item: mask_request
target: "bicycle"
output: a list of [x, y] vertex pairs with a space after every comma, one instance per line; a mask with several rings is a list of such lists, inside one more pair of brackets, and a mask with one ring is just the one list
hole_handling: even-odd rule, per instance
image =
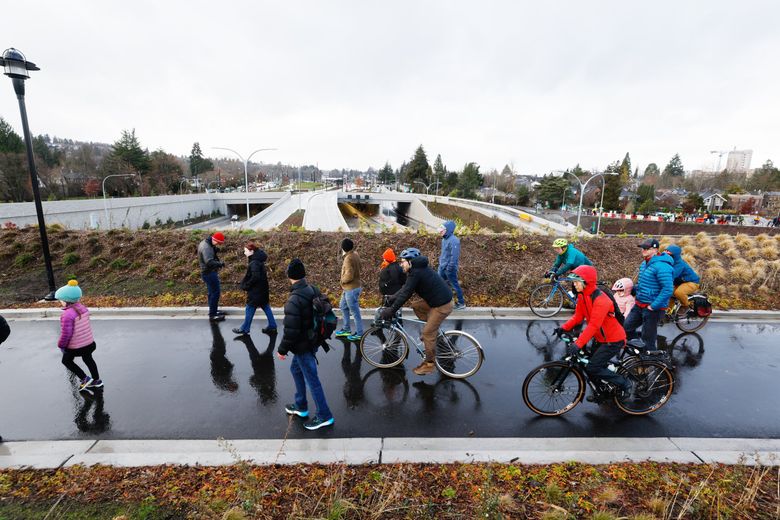
[[[596, 397], [596, 403], [604, 402], [611, 398], [619, 409], [630, 415], [644, 415], [658, 410], [668, 402], [675, 385], [674, 376], [667, 366], [661, 362], [646, 360], [636, 356], [629, 356], [623, 359], [615, 359], [609, 367], [634, 383], [632, 392], [626, 395], [611, 384], [603, 381], [594, 382], [589, 379], [584, 367], [588, 364], [588, 359], [582, 350], [576, 354], [566, 356], [561, 360], [542, 364], [531, 371], [523, 381], [522, 394], [524, 402], [533, 412], [543, 416], [560, 416], [570, 411], [584, 399], [586, 381]], [[567, 344], [575, 339], [569, 335], [562, 335], [561, 337]]]
[[697, 331], [703, 327], [709, 319], [711, 312], [711, 306], [705, 294], [693, 294], [688, 297], [688, 309], [686, 313], [681, 315], [678, 312], [681, 306], [680, 302], [675, 297], [675, 303], [667, 311], [662, 319], [662, 324], [673, 322], [681, 332], [693, 332]]
[[[363, 335], [360, 341], [361, 354], [368, 363], [377, 368], [392, 368], [398, 366], [408, 358], [410, 350], [409, 346], [410, 340], [420, 357], [425, 360], [425, 351], [423, 342], [415, 339], [407, 331], [399, 320], [399, 313], [391, 321], [377, 319], [374, 323]], [[461, 379], [469, 377], [478, 371], [484, 359], [484, 352], [478, 341], [470, 334], [457, 330], [443, 332], [439, 330], [436, 344], [435, 365], [440, 372], [446, 376], [457, 379]], [[412, 318], [403, 318], [403, 322], [411, 322], [426, 325], [424, 321]]]
[[[576, 295], [573, 291], [565, 289], [557, 276], [553, 275], [545, 282], [534, 288], [530, 293], [528, 302], [531, 310], [534, 314], [540, 317], [545, 318], [553, 317], [559, 313], [563, 307], [564, 301], [568, 301], [572, 307], [576, 306]], [[607, 290], [606, 283], [602, 281], [596, 283], [602, 291]]]

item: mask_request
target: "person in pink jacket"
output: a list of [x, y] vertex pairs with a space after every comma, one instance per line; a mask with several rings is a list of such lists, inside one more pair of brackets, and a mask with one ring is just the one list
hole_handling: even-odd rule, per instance
[[615, 300], [623, 315], [627, 316], [635, 304], [635, 298], [632, 294], [632, 290], [634, 285], [632, 280], [629, 278], [623, 278], [616, 281], [612, 286], [612, 290]]
[[[61, 329], [58, 346], [62, 352], [62, 364], [80, 379], [79, 391], [103, 387], [103, 383], [100, 378], [97, 366], [92, 356], [96, 348], [89, 317], [89, 310], [79, 301], [82, 296], [82, 291], [76, 280], [70, 280], [68, 284], [58, 289], [55, 293], [55, 298], [61, 302], [63, 310], [60, 320]], [[87, 375], [73, 360], [80, 356], [90, 371], [91, 377]]]

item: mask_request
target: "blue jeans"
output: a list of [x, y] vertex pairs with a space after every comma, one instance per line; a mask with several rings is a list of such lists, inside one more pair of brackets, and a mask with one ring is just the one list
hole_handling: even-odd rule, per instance
[[464, 297], [463, 292], [458, 282], [457, 269], [446, 269], [446, 270], [439, 268], [439, 275], [449, 284], [451, 288], [455, 290], [458, 305], [459, 304], [464, 304]]
[[[245, 310], [245, 319], [240, 329], [248, 333], [250, 330], [251, 324], [257, 308], [247, 304]], [[268, 328], [276, 329], [277, 325], [269, 303], [260, 308], [262, 308], [265, 313], [268, 323]]]
[[661, 309], [651, 311], [647, 306], [643, 308], [636, 304], [631, 310], [625, 320], [624, 327], [628, 339], [632, 339], [640, 337], [640, 333], [637, 333], [637, 329], [641, 326], [641, 338], [647, 350], [656, 350], [657, 330], [657, 326], [665, 311]]
[[308, 405], [306, 397], [307, 385], [317, 406], [317, 416], [323, 420], [328, 420], [332, 418], [332, 414], [327, 404], [323, 389], [318, 376], [316, 359], [313, 353], [309, 352], [304, 354], [294, 354], [290, 369], [296, 386], [295, 403], [299, 410], [308, 410]]
[[363, 287], [359, 287], [351, 290], [344, 290], [340, 302], [340, 306], [343, 316], [345, 330], [350, 330], [350, 324], [351, 314], [354, 314], [356, 326], [356, 335], [363, 335], [363, 325], [359, 303], [359, 297]]
[[217, 271], [212, 271], [201, 276], [207, 287], [208, 296], [209, 316], [212, 317], [217, 315], [218, 304], [221, 293], [219, 277]]

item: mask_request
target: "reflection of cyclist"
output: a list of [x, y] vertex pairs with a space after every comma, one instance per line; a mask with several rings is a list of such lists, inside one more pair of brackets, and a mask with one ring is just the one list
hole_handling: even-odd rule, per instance
[[425, 347], [426, 355], [422, 363], [413, 370], [416, 375], [425, 375], [434, 371], [435, 348], [440, 325], [453, 310], [452, 294], [445, 280], [429, 267], [428, 257], [422, 256], [417, 248], [407, 248], [400, 255], [400, 263], [403, 270], [407, 275], [407, 281], [395, 295], [389, 297], [390, 306], [383, 309], [380, 314], [382, 319], [390, 320], [406, 301], [415, 293], [420, 296], [421, 300], [416, 301], [411, 305], [418, 318], [426, 322], [422, 332], [422, 336]]
[[591, 261], [583, 253], [577, 249], [564, 238], [558, 238], [553, 243], [553, 248], [557, 251], [558, 255], [552, 267], [548, 272], [548, 275], [561, 276], [582, 265], [592, 265]]
[[[555, 331], [569, 331], [575, 326], [586, 320], [587, 325], [574, 343], [568, 349], [570, 354], [576, 354], [593, 338], [595, 342], [593, 351], [586, 366], [586, 371], [590, 379], [594, 382], [601, 380], [611, 383], [627, 392], [630, 392], [630, 383], [622, 376], [608, 369], [609, 360], [619, 352], [626, 342], [626, 333], [615, 317], [613, 302], [606, 294], [597, 289], [597, 270], [591, 266], [579, 266], [566, 278], [572, 281], [576, 291], [584, 297], [578, 297], [574, 316]], [[593, 401], [595, 396], [589, 396], [588, 400]]]
[[699, 288], [700, 277], [686, 261], [681, 256], [682, 248], [675, 244], [671, 244], [666, 248], [665, 252], [671, 256], [673, 260], [673, 281], [674, 287], [673, 299], [670, 300], [670, 308], [675, 297], [680, 303], [678, 314], [685, 315], [688, 309], [688, 296], [695, 293]]

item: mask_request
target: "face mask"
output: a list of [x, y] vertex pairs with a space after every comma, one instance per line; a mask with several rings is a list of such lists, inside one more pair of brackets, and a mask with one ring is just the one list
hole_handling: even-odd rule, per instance
[[248, 250], [250, 249], [245, 248], [244, 251], [244, 255], [248, 257], [253, 255], [254, 251]]

